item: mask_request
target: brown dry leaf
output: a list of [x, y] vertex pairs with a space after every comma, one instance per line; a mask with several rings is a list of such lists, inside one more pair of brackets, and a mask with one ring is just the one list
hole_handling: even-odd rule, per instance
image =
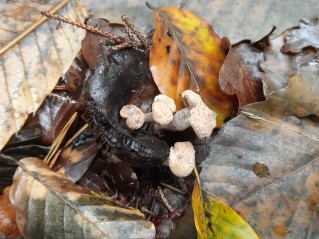
[[289, 30], [283, 33], [279, 36], [275, 38], [272, 36], [269, 37], [269, 46], [264, 49], [265, 62], [260, 62], [260, 66], [264, 73], [262, 77], [264, 93], [266, 96], [271, 94], [274, 91], [286, 87], [288, 83], [288, 79], [296, 74], [299, 68], [305, 65], [311, 61], [315, 61], [318, 56], [317, 55], [315, 50], [311, 49], [304, 50], [303, 52], [291, 55], [292, 54], [285, 54], [280, 51], [285, 43], [287, 35]]
[[213, 30], [209, 23], [187, 10], [174, 7], [163, 7], [156, 10], [155, 17], [156, 30], [153, 36], [153, 44], [150, 54], [150, 67], [154, 80], [162, 94], [166, 94], [175, 100], [177, 109], [182, 109], [183, 105], [181, 94], [186, 90], [190, 89], [196, 92], [202, 96], [203, 100], [217, 115], [216, 121], [219, 128], [222, 124], [224, 119], [228, 117], [233, 107], [233, 98], [222, 92], [219, 86], [218, 77], [219, 71], [226, 56], [225, 50], [222, 45], [222, 40]]
[[57, 172], [65, 175], [75, 183], [80, 179], [87, 170], [94, 159], [97, 153], [99, 146], [96, 142], [95, 139], [91, 140], [85, 143], [75, 147], [70, 146], [64, 149], [61, 154], [61, 158], [56, 162], [57, 168], [55, 168]]
[[21, 128], [30, 113], [35, 112], [45, 98], [52, 90], [61, 76], [66, 72], [81, 46], [80, 43], [86, 32], [68, 25], [47, 20], [39, 14], [43, 10], [55, 12], [61, 15], [83, 22], [86, 15], [86, 13], [81, 1], [72, 0], [68, 1], [55, 1], [24, 2], [8, 1], [0, 5], [0, 29], [1, 33], [0, 54], [0, 88], [3, 90], [0, 96], [0, 110], [1, 114], [0, 125], [0, 131], [2, 134], [0, 141], [0, 150], [2, 149], [11, 136]]
[[36, 158], [25, 158], [20, 161], [20, 166], [15, 175], [13, 184], [10, 193], [10, 199], [16, 209], [18, 226], [23, 236], [26, 238], [38, 239], [47, 237], [52, 238], [114, 238], [154, 238], [155, 234], [155, 229], [153, 224], [145, 220], [143, 215], [138, 210], [121, 206], [113, 202], [111, 198], [102, 197], [92, 194], [89, 190], [73, 184], [68, 178], [60, 174], [52, 172], [44, 162]]
[[315, 18], [310, 20], [308, 19], [303, 19], [299, 21], [299, 23], [298, 27], [291, 28], [288, 32], [286, 37], [286, 41], [284, 45], [281, 50], [283, 52], [288, 52], [297, 53], [302, 51], [304, 47], [310, 47], [308, 46], [314, 47], [317, 51], [319, 48], [319, 18]]
[[66, 124], [79, 107], [79, 103], [68, 98], [53, 94], [45, 99], [41, 106], [37, 112], [37, 116], [42, 129], [42, 137], [45, 144], [51, 145], [57, 137]]
[[9, 199], [9, 195], [10, 187], [6, 187], [4, 190], [3, 195], [0, 196], [0, 238], [3, 239], [13, 239], [17, 238], [20, 234], [20, 232], [16, 223], [15, 214], [15, 210], [12, 205]]
[[244, 42], [234, 46], [232, 48], [228, 54], [222, 67], [220, 71], [219, 78], [219, 83], [222, 90], [226, 93], [230, 95], [237, 95], [239, 102], [239, 107], [242, 107], [250, 103], [261, 101], [265, 99], [263, 93], [263, 84], [261, 80], [261, 73], [259, 69], [258, 62], [264, 60], [263, 52], [259, 50], [253, 46], [249, 44]]
[[250, 104], [242, 109], [242, 114], [227, 123], [213, 142], [210, 155], [202, 165], [201, 179], [203, 183], [202, 187], [205, 192], [212, 194], [226, 203], [239, 213], [253, 228], [260, 237], [273, 239], [286, 238], [319, 238], [319, 207], [319, 123], [315, 116], [319, 117], [319, 108], [317, 102], [319, 95], [319, 63], [312, 62], [298, 69], [298, 74], [290, 78], [287, 87], [272, 93], [265, 102]]

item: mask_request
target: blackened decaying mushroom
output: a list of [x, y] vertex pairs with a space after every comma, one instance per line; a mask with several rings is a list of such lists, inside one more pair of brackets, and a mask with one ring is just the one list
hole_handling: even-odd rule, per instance
[[[146, 102], [152, 103], [154, 96], [159, 94], [158, 89], [153, 80], [148, 63], [148, 53], [133, 48], [110, 52], [106, 46], [92, 40], [92, 35], [88, 34], [82, 44], [82, 49], [83, 57], [90, 67], [90, 74], [84, 85], [84, 89], [87, 95], [92, 99], [88, 101], [86, 112], [83, 117], [85, 121], [89, 124], [94, 131], [96, 136], [102, 139], [100, 142], [105, 142], [112, 147], [112, 152], [131, 166], [138, 167], [147, 167], [161, 164], [169, 156], [169, 148], [166, 142], [151, 134], [140, 129], [133, 132], [122, 123], [123, 119], [119, 115], [119, 111], [124, 105], [133, 104], [140, 106]], [[96, 56], [96, 60], [92, 60], [92, 48], [99, 48], [99, 55]], [[124, 26], [118, 26], [117, 31], [120, 29], [124, 30]]]
[[161, 164], [168, 156], [168, 147], [165, 141], [161, 140], [156, 137], [149, 134], [140, 133], [134, 137], [122, 128], [119, 124], [115, 125], [111, 123], [103, 113], [99, 109], [93, 101], [94, 100], [89, 100], [87, 109], [83, 117], [93, 129], [96, 136], [102, 143], [106, 143], [112, 147], [113, 153], [130, 165], [136, 167], [146, 167]]

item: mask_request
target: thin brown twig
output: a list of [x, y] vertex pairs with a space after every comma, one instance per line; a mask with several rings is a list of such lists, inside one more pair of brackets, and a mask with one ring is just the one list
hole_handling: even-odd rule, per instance
[[125, 42], [125, 39], [124, 38], [108, 32], [103, 31], [99, 29], [73, 20], [63, 17], [59, 15], [51, 14], [50, 12], [46, 11], [42, 11], [41, 14], [51, 19], [57, 20], [74, 26], [84, 29], [92, 33], [105, 37], [110, 39], [116, 43], [121, 43]]
[[141, 33], [141, 32], [138, 31], [132, 23], [127, 16], [123, 15], [122, 18], [122, 19], [125, 23], [131, 30], [141, 42], [146, 49], [148, 46], [145, 39]]
[[165, 197], [165, 196], [160, 187], [158, 185], [158, 191], [163, 203], [170, 213], [173, 213], [174, 211], [173, 207], [171, 206]]

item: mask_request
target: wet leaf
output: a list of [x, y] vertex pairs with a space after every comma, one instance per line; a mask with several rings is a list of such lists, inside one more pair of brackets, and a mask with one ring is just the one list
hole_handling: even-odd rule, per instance
[[83, 21], [85, 17], [85, 11], [80, 1], [52, 1], [28, 2], [20, 3], [11, 1], [1, 4], [0, 9], [1, 34], [0, 55], [0, 87], [3, 91], [0, 97], [0, 111], [2, 115], [0, 122], [0, 132], [2, 132], [2, 136], [0, 140], [0, 149], [2, 149], [11, 136], [21, 128], [29, 114], [35, 112], [45, 98], [52, 90], [61, 76], [65, 73], [80, 48], [80, 42], [84, 36], [84, 31], [69, 25], [62, 24], [57, 27], [57, 23], [44, 20], [40, 14], [41, 10], [50, 10], [79, 21]]
[[232, 48], [228, 54], [222, 67], [220, 71], [219, 79], [219, 83], [222, 90], [226, 93], [230, 95], [237, 95], [239, 102], [239, 107], [242, 107], [250, 103], [261, 101], [265, 99], [263, 93], [263, 84], [261, 80], [261, 72], [258, 65], [259, 61], [264, 61], [263, 52], [254, 47], [254, 46], [244, 42], [234, 46]]
[[10, 156], [3, 153], [0, 153], [0, 194], [2, 194], [5, 187], [10, 186], [12, 183], [12, 179], [14, 174], [17, 167], [16, 159]]
[[[319, 172], [319, 109], [316, 101], [319, 97], [319, 67], [318, 63], [311, 62], [298, 70], [296, 75], [291, 77], [288, 82], [288, 86], [280, 90], [276, 90], [268, 97], [266, 102], [255, 103], [243, 107], [242, 114], [227, 123], [213, 142], [210, 155], [202, 165], [201, 179], [203, 191], [214, 195], [235, 210], [244, 220], [248, 222], [261, 238], [316, 238], [319, 234], [318, 228]], [[256, 169], [256, 164], [263, 165], [263, 173]]]
[[95, 141], [94, 139], [86, 143], [73, 148], [74, 147], [70, 146], [64, 149], [61, 154], [61, 158], [55, 163], [58, 165], [55, 171], [59, 173], [63, 174], [69, 178], [74, 183], [78, 181], [88, 169], [91, 163], [94, 159], [97, 153], [99, 145]]
[[113, 202], [110, 198], [100, 197], [92, 194], [89, 190], [73, 184], [69, 179], [62, 175], [51, 171], [44, 163], [36, 158], [26, 158], [20, 161], [20, 166], [15, 174], [14, 183], [10, 192], [10, 199], [16, 209], [18, 226], [22, 234], [26, 238], [42, 238], [46, 237], [57, 238], [153, 238], [155, 235], [155, 230], [153, 224], [145, 220], [142, 213], [135, 209], [123, 207]]
[[4, 189], [3, 195], [0, 196], [0, 238], [7, 239], [13, 239], [17, 238], [20, 234], [20, 232], [16, 223], [15, 214], [15, 210], [12, 205], [9, 199], [9, 195], [10, 187], [8, 187]]
[[195, 216], [195, 223], [198, 233], [198, 239], [218, 238], [251, 239], [258, 239], [258, 237], [250, 226], [232, 209], [220, 200], [204, 191], [200, 191], [200, 188], [197, 183], [194, 188], [192, 199], [193, 208]]
[[66, 97], [62, 97], [58, 95], [52, 95], [47, 97], [37, 112], [37, 116], [42, 129], [42, 138], [44, 143], [50, 145], [52, 144], [71, 117], [79, 107], [78, 103]]
[[319, 48], [319, 18], [315, 18], [310, 20], [308, 19], [304, 19], [300, 20], [298, 27], [291, 28], [288, 32], [286, 37], [286, 41], [284, 45], [281, 50], [283, 51], [281, 52], [290, 52], [295, 53], [300, 52], [306, 47], [314, 47], [317, 51]]
[[115, 185], [117, 189], [123, 190], [127, 190], [138, 189], [139, 187], [139, 181], [135, 173], [132, 168], [128, 166], [125, 162], [120, 160], [114, 156], [109, 156], [108, 159], [106, 167], [103, 172], [103, 175], [110, 177], [112, 181]]
[[155, 20], [156, 30], [153, 37], [153, 44], [150, 54], [150, 66], [154, 80], [162, 93], [167, 95], [174, 99], [178, 109], [183, 107], [181, 95], [183, 91], [190, 89], [200, 94], [207, 105], [217, 113], [217, 124], [219, 128], [223, 121], [230, 113], [233, 106], [233, 102], [232, 98], [221, 91], [218, 80], [218, 74], [226, 55], [221, 43], [221, 39], [213, 30], [209, 23], [187, 10], [173, 7], [162, 7], [157, 10], [155, 14]]

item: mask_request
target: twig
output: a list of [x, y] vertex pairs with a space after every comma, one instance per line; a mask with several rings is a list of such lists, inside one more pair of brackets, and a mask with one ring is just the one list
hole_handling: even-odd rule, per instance
[[119, 45], [114, 46], [109, 46], [110, 51], [111, 50], [117, 50], [125, 48], [132, 47], [148, 49], [148, 47], [145, 40], [142, 36], [140, 32], [136, 30], [132, 23], [126, 18], [123, 20], [127, 25], [133, 32], [141, 42], [138, 42], [131, 40], [125, 38], [102, 30], [98, 28], [94, 27], [63, 17], [59, 15], [54, 15], [47, 11], [42, 11], [41, 14], [51, 19], [57, 20], [66, 23], [83, 29], [97, 35], [105, 37], [117, 44]]
[[127, 16], [123, 15], [122, 18], [122, 19], [128, 27], [135, 35], [141, 42], [146, 49], [148, 47], [145, 39], [142, 35], [141, 32], [138, 31], [132, 23]]
[[124, 38], [108, 32], [103, 31], [99, 29], [73, 20], [63, 17], [59, 15], [51, 14], [50, 12], [46, 11], [42, 11], [41, 14], [51, 19], [57, 20], [74, 26], [84, 29], [92, 33], [105, 37], [110, 39], [116, 43], [121, 43], [125, 42], [125, 39]]
[[174, 211], [173, 207], [171, 206], [165, 197], [165, 196], [160, 187], [158, 187], [158, 191], [163, 203], [167, 209], [168, 209], [170, 213], [173, 213]]
[[76, 118], [77, 116], [77, 112], [75, 112], [64, 127], [56, 138], [51, 146], [50, 150], [46, 156], [44, 160], [44, 162], [50, 165], [50, 161], [53, 159], [57, 152], [69, 129]]

